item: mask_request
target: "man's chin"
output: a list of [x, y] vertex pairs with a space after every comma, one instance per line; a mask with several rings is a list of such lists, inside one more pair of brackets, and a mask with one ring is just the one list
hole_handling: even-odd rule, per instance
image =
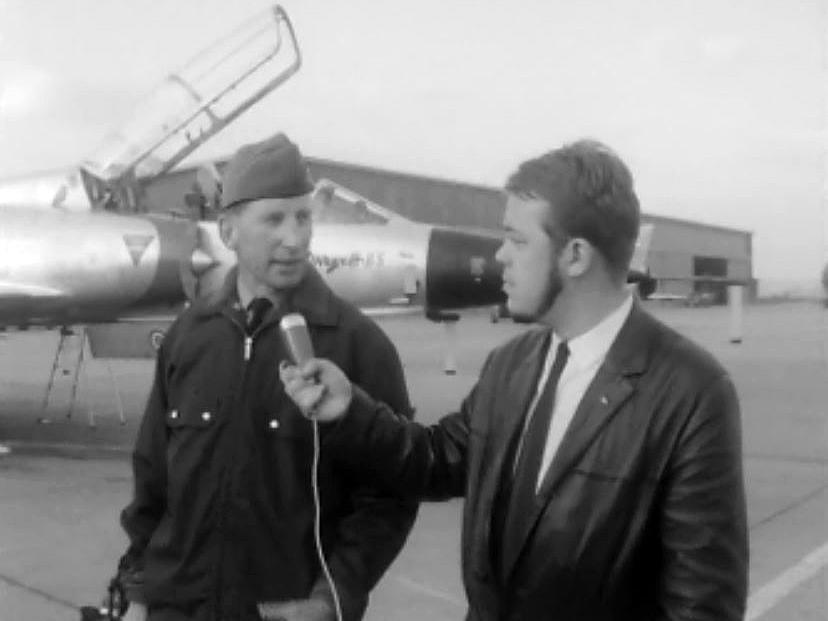
[[519, 313], [510, 315], [514, 323], [524, 324], [533, 323], [537, 322], [538, 319], [537, 316], [526, 313]]
[[304, 278], [307, 272], [306, 265], [302, 264], [288, 269], [281, 267], [277, 267], [270, 272], [268, 280], [270, 285], [276, 289], [288, 289], [299, 285]]
[[538, 313], [529, 311], [525, 308], [521, 308], [516, 305], [514, 305], [510, 302], [507, 302], [507, 306], [509, 313], [509, 315], [515, 323], [535, 323], [538, 319]]

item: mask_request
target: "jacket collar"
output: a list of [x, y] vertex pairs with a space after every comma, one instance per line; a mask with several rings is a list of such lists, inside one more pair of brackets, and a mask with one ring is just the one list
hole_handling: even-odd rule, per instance
[[640, 375], [646, 370], [655, 345], [654, 338], [657, 333], [655, 320], [646, 312], [642, 309], [639, 301], [634, 299], [632, 308], [629, 315], [608, 352], [603, 366], [607, 371], [626, 377]]
[[[328, 326], [337, 326], [341, 318], [336, 297], [315, 268], [309, 264], [305, 277], [290, 294], [283, 313], [296, 312], [304, 316], [309, 325]], [[236, 313], [242, 310], [239, 302], [237, 284], [238, 270], [236, 266], [229, 271], [221, 288], [195, 303], [193, 309], [198, 316], [207, 317], [228, 312]]]

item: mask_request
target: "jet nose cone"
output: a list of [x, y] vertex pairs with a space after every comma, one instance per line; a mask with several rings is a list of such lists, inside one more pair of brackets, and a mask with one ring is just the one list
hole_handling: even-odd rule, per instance
[[502, 290], [502, 265], [495, 261], [495, 254], [503, 241], [498, 235], [451, 229], [433, 228], [429, 244], [426, 271], [426, 305], [428, 309], [455, 309], [496, 305], [506, 300]]

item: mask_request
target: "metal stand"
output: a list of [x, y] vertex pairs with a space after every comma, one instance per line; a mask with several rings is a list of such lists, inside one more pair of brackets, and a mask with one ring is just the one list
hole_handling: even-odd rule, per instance
[[[67, 339], [75, 334], [70, 328], [63, 326], [59, 332], [59, 338], [54, 357], [48, 382], [44, 392], [41, 407], [42, 416], [37, 421], [43, 424], [47, 424], [51, 423], [51, 419], [46, 415], [56, 376], [59, 370], [61, 356], [66, 346]], [[82, 329], [82, 339], [78, 354], [77, 359], [74, 365], [74, 373], [72, 385], [72, 395], [66, 417], [70, 419], [76, 398], [81, 366], [83, 361], [83, 356], [85, 340], [85, 331]]]
[[117, 405], [118, 411], [119, 421], [121, 425], [125, 425], [126, 421], [122, 398], [121, 397], [118, 384], [111, 366], [111, 361], [108, 357], [105, 362], [111, 382], [111, 384]]
[[728, 287], [728, 303], [730, 310], [730, 334], [729, 341], [733, 344], [739, 344], [742, 342], [743, 330], [743, 319], [744, 315], [743, 304], [743, 287], [738, 285], [732, 285]]
[[[47, 413], [51, 396], [54, 389], [55, 379], [59, 371], [61, 354], [66, 350], [68, 337], [78, 335], [79, 345], [76, 357], [72, 365], [73, 374], [70, 399], [66, 414], [67, 419], [71, 419], [76, 403], [82, 377], [81, 373], [85, 362], [85, 353], [87, 337], [86, 327], [81, 327], [77, 334], [67, 326], [60, 329], [58, 344], [55, 353], [48, 382], [44, 392], [41, 408], [42, 417], [37, 420], [44, 425], [52, 422]], [[125, 425], [126, 421], [123, 403], [115, 376], [109, 359], [105, 359], [106, 366], [110, 379], [117, 407], [120, 424]], [[95, 428], [96, 424], [94, 411], [90, 408], [88, 412], [88, 426]]]
[[444, 330], [445, 354], [443, 368], [445, 375], [455, 375], [457, 372], [457, 363], [455, 354], [457, 345], [457, 319], [450, 318], [443, 321], [442, 323]]

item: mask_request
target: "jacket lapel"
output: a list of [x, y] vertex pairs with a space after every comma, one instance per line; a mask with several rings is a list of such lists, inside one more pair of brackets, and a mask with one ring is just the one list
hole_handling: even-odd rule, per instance
[[[504, 468], [512, 466], [505, 463], [509, 447], [523, 420], [523, 415], [531, 402], [545, 358], [546, 348], [550, 334], [549, 330], [538, 330], [537, 334], [523, 350], [515, 353], [522, 361], [512, 370], [500, 369], [492, 380], [503, 387], [501, 394], [494, 392], [491, 404], [488, 440], [484, 447], [480, 462], [480, 477], [477, 483], [470, 486], [477, 496], [473, 503], [466, 500], [478, 514], [474, 522], [479, 525], [478, 535], [471, 539], [478, 552], [473, 556], [488, 563], [491, 535], [492, 507], [499, 490]], [[504, 382], [503, 375], [508, 377]]]
[[541, 485], [532, 514], [521, 522], [522, 531], [517, 540], [518, 544], [514, 549], [504, 550], [504, 568], [506, 576], [510, 575], [536, 524], [552, 497], [552, 491], [569, 470], [579, 461], [590, 445], [633, 393], [635, 388], [634, 378], [642, 373], [646, 367], [650, 349], [648, 341], [650, 320], [636, 303], [599, 369], [580, 402]]
[[582, 456], [596, 437], [620, 409], [634, 391], [634, 386], [624, 374], [605, 364], [599, 370], [584, 395], [553, 459], [541, 485], [539, 496], [541, 501]]
[[526, 412], [537, 389], [537, 383], [543, 367], [551, 334], [548, 330], [539, 331], [539, 337], [533, 343], [519, 367], [511, 374], [504, 395], [496, 400], [496, 410], [493, 414], [496, 418], [493, 437], [496, 441], [489, 445], [494, 452], [489, 473], [495, 484], [496, 489], [504, 473], [504, 468], [512, 467], [512, 464], [504, 464], [505, 459], [514, 438], [518, 434]]

